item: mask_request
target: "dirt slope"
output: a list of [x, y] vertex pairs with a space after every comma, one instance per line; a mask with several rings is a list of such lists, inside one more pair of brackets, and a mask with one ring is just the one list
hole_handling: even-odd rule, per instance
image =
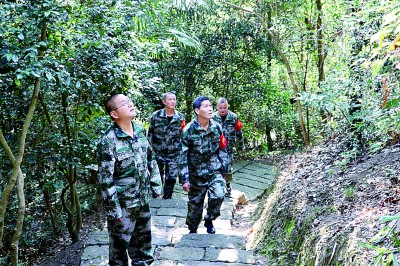
[[[259, 210], [260, 214], [254, 228], [252, 247], [258, 251], [268, 254], [272, 265], [372, 265], [377, 253], [372, 249], [366, 249], [360, 246], [358, 242], [366, 243], [385, 226], [390, 225], [398, 235], [400, 228], [400, 221], [393, 221], [389, 223], [382, 223], [378, 221], [382, 216], [393, 215], [399, 215], [400, 209], [400, 146], [393, 146], [375, 154], [367, 154], [347, 164], [339, 155], [341, 149], [333, 143], [325, 144], [304, 153], [287, 156], [279, 162], [280, 172], [275, 187], [264, 198]], [[379, 243], [371, 243], [372, 245], [391, 249], [400, 262], [400, 254], [394, 247], [392, 233], [387, 237], [383, 238]], [[382, 258], [387, 259], [391, 252]]]

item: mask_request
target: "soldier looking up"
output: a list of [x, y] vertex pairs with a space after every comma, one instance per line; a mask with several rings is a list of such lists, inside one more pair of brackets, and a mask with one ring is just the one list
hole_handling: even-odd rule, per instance
[[144, 128], [132, 120], [136, 114], [133, 104], [129, 98], [122, 94], [117, 94], [110, 97], [105, 103], [106, 111], [114, 122], [99, 140], [97, 148], [98, 164], [98, 178], [104, 204], [107, 214], [107, 222], [109, 237], [109, 265], [128, 265], [128, 253], [133, 265], [150, 265], [154, 260], [151, 250], [151, 216], [149, 204], [150, 189], [155, 197], [161, 197], [162, 191], [160, 174], [151, 148], [146, 137]]
[[213, 115], [212, 119], [219, 123], [222, 127], [223, 133], [227, 140], [227, 151], [229, 160], [228, 163], [228, 169], [226, 177], [226, 192], [225, 196], [231, 196], [231, 184], [230, 184], [233, 179], [233, 173], [232, 175], [233, 167], [232, 168], [233, 162], [234, 150], [237, 143], [237, 152], [242, 152], [244, 144], [242, 130], [241, 130], [243, 126], [238, 117], [235, 113], [228, 110], [228, 102], [226, 98], [220, 98], [217, 103], [217, 112]]
[[180, 137], [182, 130], [185, 125], [185, 119], [183, 114], [175, 110], [176, 104], [176, 96], [174, 92], [168, 92], [163, 95], [162, 101], [166, 108], [157, 111], [152, 114], [148, 131], [148, 139], [155, 153], [156, 159], [161, 175], [164, 187], [164, 192], [163, 199], [169, 199], [172, 197], [174, 187], [179, 174], [178, 163], [178, 159], [181, 149]]
[[207, 193], [208, 199], [207, 212], [204, 218], [205, 222], [204, 225], [207, 229], [207, 233], [211, 234], [215, 234], [215, 229], [212, 221], [216, 219], [220, 214], [220, 209], [224, 198], [225, 180], [222, 175], [226, 173], [228, 161], [226, 149], [226, 141], [223, 135], [221, 126], [211, 119], [213, 113], [213, 109], [209, 98], [202, 96], [196, 99], [193, 103], [193, 108], [197, 118], [189, 123], [183, 130], [181, 138], [182, 148], [182, 154], [179, 165], [181, 170], [180, 182], [184, 191], [188, 192], [188, 210], [186, 222], [191, 233], [196, 233], [202, 218], [204, 201]]

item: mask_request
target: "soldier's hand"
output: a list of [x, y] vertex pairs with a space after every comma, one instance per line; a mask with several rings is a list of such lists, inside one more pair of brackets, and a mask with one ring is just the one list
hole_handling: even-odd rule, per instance
[[122, 222], [122, 217], [118, 218], [116, 218], [115, 221], [118, 222]]
[[190, 183], [188, 182], [183, 184], [182, 183], [182, 187], [184, 191], [189, 192], [190, 188]]

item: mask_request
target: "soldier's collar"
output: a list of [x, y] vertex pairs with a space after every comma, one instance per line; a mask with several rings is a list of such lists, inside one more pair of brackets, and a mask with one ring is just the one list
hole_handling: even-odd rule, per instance
[[[130, 138], [130, 136], [124, 132], [118, 124], [114, 122], [114, 131], [117, 137], [119, 138], [123, 138], [128, 137]], [[133, 134], [134, 136], [137, 135], [137, 126], [135, 126], [135, 124], [133, 120], [131, 121], [133, 128]]]
[[209, 129], [205, 130], [203, 128], [198, 121], [197, 118], [192, 122], [194, 122], [195, 128], [196, 130], [200, 131], [209, 131], [214, 123], [215, 122], [211, 119], [210, 119], [208, 128]]
[[[161, 115], [161, 116], [166, 117], [168, 117], [166, 111], [165, 107], [163, 110], [162, 108]], [[174, 114], [170, 117], [175, 117], [177, 113], [176, 114], [176, 110], [174, 110]]]

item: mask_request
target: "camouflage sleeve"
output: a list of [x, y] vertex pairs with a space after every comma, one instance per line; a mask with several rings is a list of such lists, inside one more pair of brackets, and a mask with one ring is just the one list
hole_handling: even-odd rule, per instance
[[154, 156], [154, 153], [151, 147], [149, 146], [147, 153], [147, 161], [148, 167], [150, 174], [150, 188], [153, 194], [161, 195], [162, 193], [162, 183], [160, 174], [158, 166]]
[[235, 131], [236, 136], [238, 143], [238, 150], [243, 150], [244, 146], [244, 141], [242, 129]]
[[122, 213], [113, 176], [114, 172], [115, 158], [113, 151], [113, 145], [111, 141], [107, 139], [104, 139], [99, 142], [97, 147], [98, 167], [98, 179], [106, 211], [109, 218], [114, 218], [114, 219], [122, 217]]
[[[226, 147], [226, 141], [224, 145], [222, 145], [220, 144], [218, 151], [218, 158], [222, 165], [222, 169], [221, 174], [225, 174], [228, 173], [229, 161], [230, 161]], [[219, 134], [222, 135], [223, 135], [222, 127], [218, 124]]]
[[226, 148], [220, 148], [219, 150], [218, 157], [222, 164], [222, 174], [224, 174], [228, 173], [228, 169], [229, 159], [228, 154], [226, 150]]
[[153, 143], [154, 127], [154, 120], [153, 115], [150, 119], [150, 121], [148, 130], [147, 134], [147, 138], [150, 144], [151, 147]]
[[182, 147], [180, 156], [178, 164], [179, 166], [180, 171], [179, 180], [181, 184], [183, 184], [189, 182], [188, 159], [187, 161], [189, 146], [188, 130], [184, 129], [181, 135], [181, 147]]

